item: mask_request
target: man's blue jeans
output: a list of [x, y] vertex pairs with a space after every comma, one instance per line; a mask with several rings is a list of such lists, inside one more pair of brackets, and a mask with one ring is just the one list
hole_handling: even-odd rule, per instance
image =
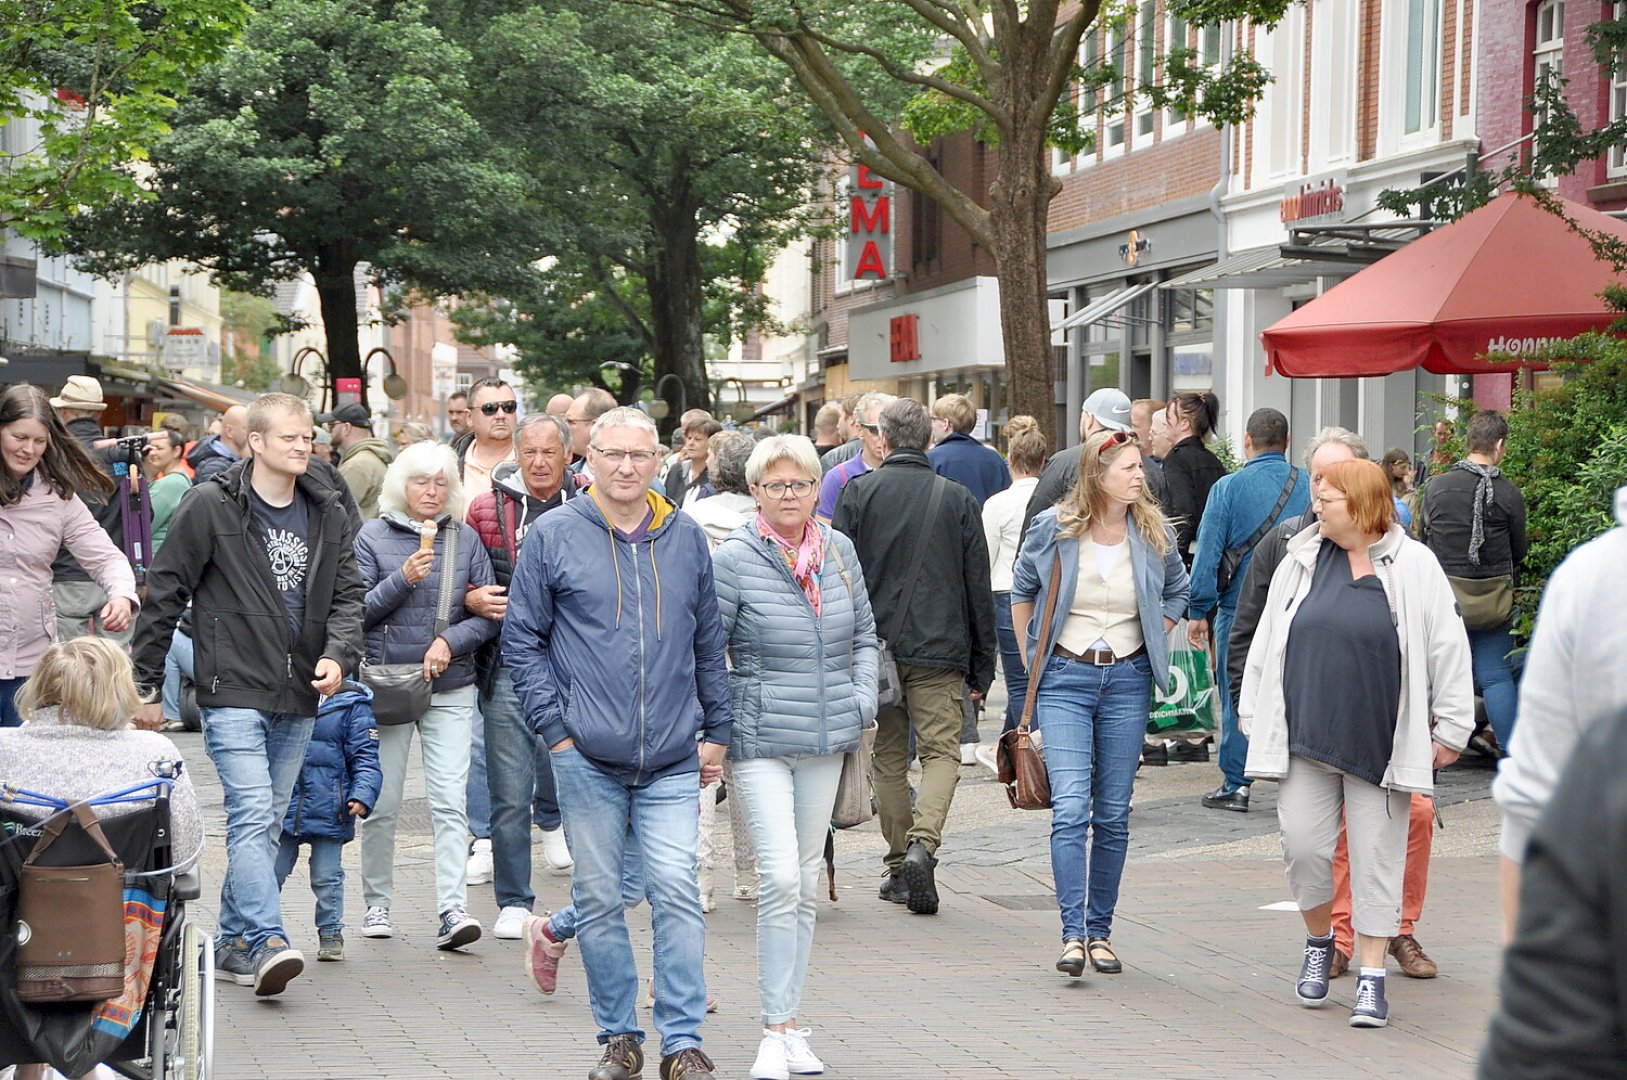
[[1509, 655], [1515, 648], [1510, 625], [1491, 630], [1468, 630], [1474, 684], [1482, 696], [1489, 722], [1503, 751], [1507, 753], [1515, 724], [1518, 704], [1518, 685], [1514, 678]]
[[[480, 697], [481, 723], [476, 723], [476, 741], [485, 743], [483, 793], [486, 797], [489, 827], [483, 835], [475, 824], [470, 825], [475, 834], [491, 837], [494, 863], [493, 883], [498, 907], [520, 906], [531, 910], [536, 900], [531, 884], [532, 865], [531, 824], [533, 797], [536, 783], [538, 738], [531, 729], [505, 668], [497, 670], [491, 695]], [[471, 768], [471, 821], [474, 807], [474, 772]]]
[[[642, 865], [638, 853], [638, 845], [634, 842], [629, 828], [626, 862], [622, 880], [621, 895], [624, 910], [632, 910], [646, 899], [646, 888]], [[549, 920], [550, 933], [557, 941], [566, 941], [576, 937], [578, 930], [579, 912], [573, 902], [553, 913]]]
[[182, 687], [182, 677], [195, 681], [195, 653], [193, 640], [179, 629], [173, 635], [170, 648], [166, 656], [161, 694], [162, 711], [165, 721], [181, 720], [180, 696]]
[[1028, 674], [1022, 658], [1016, 629], [1013, 625], [1009, 592], [994, 593], [995, 627], [1003, 678], [1007, 693], [1007, 701], [1002, 732], [1014, 730], [1018, 725], [1027, 690]]
[[1149, 713], [1151, 662], [1144, 654], [1105, 667], [1053, 656], [1047, 660], [1036, 701], [1036, 719], [1042, 735], [1053, 806], [1051, 858], [1064, 941], [1110, 936], [1128, 846], [1130, 798]]
[[1215, 677], [1221, 708], [1221, 735], [1219, 743], [1218, 764], [1224, 776], [1224, 787], [1229, 791], [1248, 786], [1250, 782], [1244, 773], [1248, 751], [1248, 739], [1240, 729], [1238, 714], [1227, 687], [1226, 671], [1228, 642], [1235, 616], [1235, 607], [1221, 606], [1214, 617], [1211, 629], [1216, 668]]
[[204, 745], [220, 777], [224, 799], [228, 863], [221, 890], [216, 943], [222, 948], [236, 938], [244, 939], [252, 957], [272, 935], [289, 939], [283, 925], [276, 861], [283, 823], [294, 785], [302, 769], [315, 718], [231, 707], [203, 709]]
[[575, 858], [572, 898], [577, 912], [577, 935], [601, 1044], [618, 1035], [630, 1035], [642, 1043], [645, 1033], [638, 1027], [636, 1005], [641, 987], [624, 915], [624, 870], [629, 847], [636, 846], [645, 871], [645, 887], [652, 911], [656, 1002], [653, 1020], [660, 1033], [663, 1057], [701, 1044], [699, 1030], [705, 1016], [704, 953], [705, 929], [697, 881], [699, 771], [670, 775], [640, 786], [630, 786], [599, 769], [572, 746], [551, 754], [567, 841]]
[[24, 677], [0, 679], [0, 727], [21, 727], [21, 716], [16, 710], [14, 702], [15, 695], [26, 681]]
[[319, 933], [340, 933], [344, 928], [344, 888], [345, 876], [342, 864], [342, 849], [345, 841], [332, 837], [316, 836], [298, 837], [283, 832], [280, 839], [275, 872], [280, 890], [297, 863], [299, 849], [302, 843], [309, 845], [308, 872], [315, 903], [315, 920]]

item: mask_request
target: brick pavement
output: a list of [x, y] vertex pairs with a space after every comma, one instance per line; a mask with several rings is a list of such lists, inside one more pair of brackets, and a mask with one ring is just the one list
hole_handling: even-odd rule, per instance
[[[1123, 976], [1068, 980], [1052, 971], [1059, 936], [1048, 871], [1048, 815], [1013, 813], [982, 769], [965, 769], [942, 859], [940, 917], [923, 919], [875, 898], [881, 840], [874, 823], [839, 837], [839, 903], [823, 902], [803, 1012], [830, 1077], [1253, 1077], [1468, 1077], [1494, 996], [1496, 904], [1495, 817], [1485, 793], [1490, 771], [1460, 766], [1443, 774], [1445, 818], [1420, 937], [1444, 969], [1432, 982], [1390, 978], [1392, 1024], [1386, 1031], [1353, 1031], [1345, 1022], [1355, 982], [1337, 981], [1328, 1009], [1307, 1012], [1291, 999], [1302, 933], [1296, 914], [1261, 909], [1287, 899], [1267, 785], [1250, 815], [1204, 811], [1195, 796], [1214, 785], [1213, 764], [1146, 769], [1137, 785], [1132, 845], [1113, 941], [1127, 965]], [[541, 998], [522, 975], [519, 944], [485, 938], [464, 955], [436, 952], [428, 826], [415, 773], [402, 823], [395, 939], [371, 942], [352, 932], [344, 964], [312, 964], [282, 997], [261, 1002], [229, 983], [218, 987], [217, 1075], [235, 1080], [372, 1077], [580, 1078], [597, 1055], [577, 950], [567, 954], [558, 995]], [[722, 1077], [745, 1077], [759, 1036], [754, 969], [754, 908], [728, 898], [727, 815], [721, 815], [719, 909], [708, 921], [708, 985], [722, 1005], [702, 1031]], [[209, 810], [211, 896], [224, 862], [218, 786], [196, 735], [179, 737]], [[297, 943], [313, 952], [312, 905], [302, 863], [286, 890], [287, 921]], [[539, 904], [557, 908], [567, 899], [568, 879], [538, 870]], [[360, 889], [356, 845], [346, 850], [348, 916], [360, 920]], [[647, 908], [629, 916], [642, 973], [648, 976]], [[496, 913], [488, 886], [471, 890], [471, 910], [488, 925]]]

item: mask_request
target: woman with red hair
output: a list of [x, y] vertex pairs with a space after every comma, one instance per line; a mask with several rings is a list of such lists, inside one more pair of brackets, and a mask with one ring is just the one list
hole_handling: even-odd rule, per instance
[[1287, 876], [1308, 933], [1295, 996], [1310, 1009], [1326, 1004], [1332, 951], [1333, 855], [1342, 819], [1347, 830], [1359, 974], [1351, 1027], [1382, 1027], [1388, 1022], [1383, 970], [1388, 942], [1399, 930], [1411, 793], [1432, 794], [1434, 770], [1454, 762], [1473, 729], [1474, 699], [1467, 637], [1447, 578], [1432, 554], [1395, 523], [1390, 484], [1379, 464], [1355, 459], [1329, 466], [1311, 494], [1319, 522], [1294, 537], [1271, 582], [1266, 609], [1249, 653], [1239, 704], [1240, 721], [1251, 739], [1246, 771], [1249, 778], [1279, 780], [1278, 811]]

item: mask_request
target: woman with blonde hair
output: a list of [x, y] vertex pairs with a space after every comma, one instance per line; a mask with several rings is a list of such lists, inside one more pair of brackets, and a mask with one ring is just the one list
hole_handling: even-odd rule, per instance
[[1238, 707], [1240, 723], [1250, 738], [1246, 776], [1279, 781], [1278, 812], [1287, 877], [1308, 933], [1295, 996], [1310, 1009], [1326, 1004], [1332, 953], [1333, 857], [1343, 819], [1348, 845], [1359, 976], [1351, 1027], [1383, 1027], [1387, 1022], [1384, 975], [1387, 946], [1399, 929], [1412, 793], [1433, 794], [1433, 771], [1454, 762], [1473, 730], [1474, 702], [1468, 639], [1447, 577], [1430, 550], [1407, 536], [1394, 518], [1390, 480], [1372, 461], [1350, 460], [1328, 466], [1312, 493], [1317, 522], [1294, 536], [1272, 578], [1265, 609], [1248, 655]]
[[[1118, 974], [1123, 968], [1109, 941], [1128, 845], [1130, 795], [1148, 719], [1151, 683], [1169, 688], [1168, 632], [1185, 612], [1189, 580], [1170, 525], [1147, 490], [1141, 453], [1133, 432], [1098, 432], [1084, 444], [1076, 486], [1066, 498], [1033, 519], [1014, 569], [1011, 599], [1013, 624], [1026, 629], [1022, 649], [1035, 701], [1034, 718], [1043, 740], [1053, 802], [1052, 868], [1062, 925], [1063, 950], [1055, 968], [1073, 977], [1082, 975], [1087, 959], [1098, 973]], [[1050, 648], [1046, 655], [1033, 655], [1042, 638]], [[1035, 616], [1050, 610], [1048, 626]]]

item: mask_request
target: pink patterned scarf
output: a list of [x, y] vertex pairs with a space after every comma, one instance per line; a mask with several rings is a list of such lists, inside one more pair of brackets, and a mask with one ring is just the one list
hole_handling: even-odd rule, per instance
[[775, 531], [759, 511], [756, 517], [756, 528], [760, 536], [777, 544], [795, 580], [803, 589], [816, 615], [822, 615], [822, 602], [819, 578], [824, 556], [824, 534], [812, 519], [806, 523], [801, 543], [794, 545], [788, 542]]

